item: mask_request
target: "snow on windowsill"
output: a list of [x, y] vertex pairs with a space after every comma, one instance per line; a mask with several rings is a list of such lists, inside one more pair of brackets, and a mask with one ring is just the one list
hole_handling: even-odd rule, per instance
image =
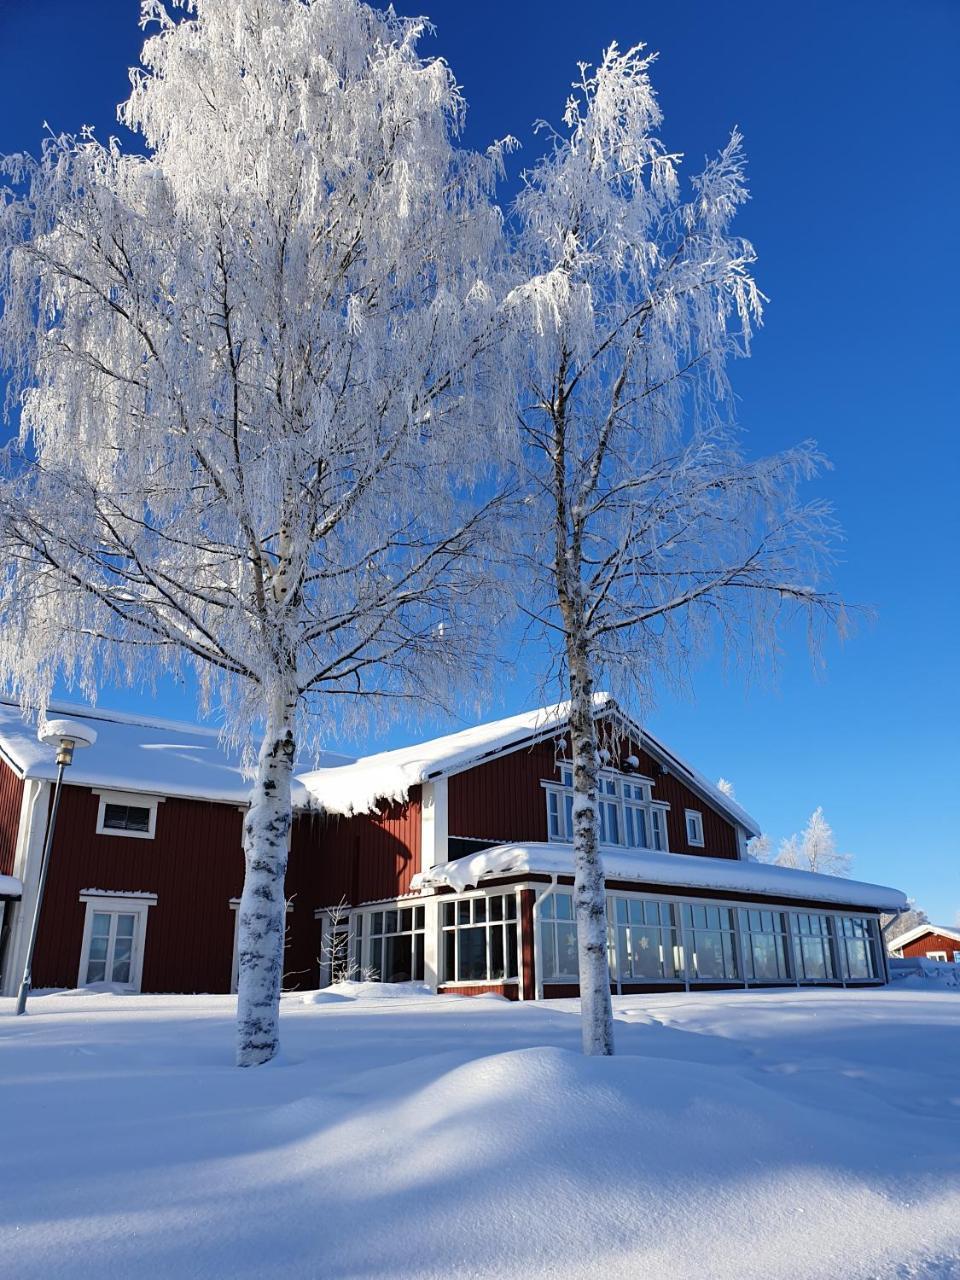
[[23, 887], [22, 882], [15, 877], [8, 875], [0, 875], [0, 898], [18, 898], [22, 897]]

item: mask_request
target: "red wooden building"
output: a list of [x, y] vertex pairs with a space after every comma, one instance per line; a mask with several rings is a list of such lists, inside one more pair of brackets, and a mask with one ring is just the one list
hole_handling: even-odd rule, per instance
[[[498, 992], [522, 1000], [577, 992], [576, 936], [572, 913], [571, 772], [565, 708], [542, 709], [364, 759], [326, 754], [315, 769], [297, 773], [287, 890], [286, 986], [309, 989], [343, 976], [424, 982], [437, 991]], [[225, 751], [212, 730], [108, 712], [61, 707], [97, 728], [97, 743], [76, 756], [63, 791], [34, 965], [34, 987], [66, 987], [107, 982], [131, 991], [228, 992], [235, 986], [235, 923], [243, 876], [242, 819], [249, 784], [238, 758]], [[760, 829], [741, 807], [600, 695], [597, 714], [603, 731], [600, 818], [608, 901], [611, 970], [615, 991], [796, 984], [880, 984], [888, 979], [878, 914], [903, 909], [907, 901], [894, 889], [751, 862], [746, 843]], [[19, 979], [55, 771], [54, 758], [13, 706], [0, 704], [0, 991], [12, 995]]]
[[923, 958], [948, 963], [960, 964], [960, 931], [942, 926], [925, 923], [891, 939], [888, 944], [890, 954], [902, 958]]

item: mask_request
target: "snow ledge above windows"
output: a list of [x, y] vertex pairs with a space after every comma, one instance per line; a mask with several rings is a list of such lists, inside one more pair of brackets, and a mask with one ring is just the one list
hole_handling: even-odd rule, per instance
[[[685, 887], [718, 890], [783, 899], [792, 898], [855, 905], [891, 912], [905, 909], [908, 903], [903, 893], [893, 888], [844, 878], [757, 863], [645, 850], [616, 850], [607, 847], [600, 851], [606, 880], [661, 884], [681, 890]], [[517, 874], [544, 873], [552, 875], [574, 875], [574, 859], [572, 846], [555, 843], [502, 844], [441, 865], [415, 877], [411, 887], [422, 889], [446, 887], [459, 891], [476, 886], [483, 878]]]

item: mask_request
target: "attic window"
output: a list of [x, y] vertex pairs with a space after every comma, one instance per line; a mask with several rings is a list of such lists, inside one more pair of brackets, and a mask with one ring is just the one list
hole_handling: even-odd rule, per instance
[[685, 816], [687, 840], [690, 845], [704, 847], [703, 819], [700, 811], [685, 809]]
[[99, 796], [99, 804], [96, 830], [97, 834], [147, 839], [153, 839], [155, 834], [156, 816], [160, 797], [145, 797], [140, 795], [115, 792], [101, 792]]

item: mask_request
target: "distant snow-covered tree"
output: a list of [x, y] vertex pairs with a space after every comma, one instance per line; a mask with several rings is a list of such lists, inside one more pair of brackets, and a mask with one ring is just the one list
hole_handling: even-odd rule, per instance
[[770, 836], [763, 835], [748, 844], [748, 854], [757, 860], [780, 866], [838, 876], [849, 876], [854, 856], [838, 851], [832, 828], [825, 818], [822, 807], [818, 806], [811, 816], [804, 830], [782, 839], [775, 853]]
[[237, 740], [259, 734], [259, 754], [244, 831], [246, 874], [239, 920], [238, 1063], [256, 1065], [276, 1054], [293, 755], [344, 720], [332, 709], [372, 694], [381, 708], [408, 699], [439, 701], [450, 681], [474, 669], [485, 636], [470, 594], [481, 580], [483, 507], [467, 501], [469, 484], [490, 454], [506, 384], [491, 368], [499, 330], [494, 280], [502, 219], [488, 197], [497, 155], [476, 156], [454, 144], [465, 106], [448, 66], [416, 53], [424, 22], [340, 0], [143, 0], [142, 22], [157, 24], [119, 116], [146, 144], [143, 156], [84, 135], [47, 139], [40, 158], [7, 157], [0, 173], [0, 344], [10, 406], [21, 406], [19, 447], [8, 463], [0, 504], [4, 558], [0, 586], [0, 676], [25, 704], [43, 707], [58, 677], [94, 696], [103, 677], [119, 674], [132, 682], [193, 666], [205, 705]]
[[736, 799], [734, 783], [722, 777], [717, 780], [717, 789], [722, 793], [732, 799]]
[[916, 907], [912, 902], [906, 911], [896, 914], [886, 914], [881, 916], [881, 930], [887, 943], [921, 925], [929, 924], [929, 918], [926, 912]]
[[520, 282], [509, 299], [523, 362], [519, 429], [531, 521], [524, 553], [521, 608], [555, 640], [555, 653], [569, 684], [574, 773], [575, 892], [585, 1052], [605, 1055], [614, 1049], [603, 876], [598, 850], [598, 740], [593, 695], [601, 678], [613, 689], [647, 696], [656, 677], [686, 671], [693, 656], [716, 630], [752, 658], [769, 648], [781, 622], [799, 612], [810, 622], [839, 614], [839, 604], [816, 584], [833, 528], [826, 507], [797, 501], [798, 482], [816, 473], [822, 461], [811, 444], [757, 462], [745, 459], [733, 426], [726, 363], [749, 350], [751, 331], [761, 317], [761, 296], [751, 274], [754, 249], [730, 230], [734, 215], [748, 197], [738, 132], [681, 195], [677, 159], [656, 136], [662, 118], [649, 78], [650, 57], [639, 46], [622, 52], [613, 44], [594, 71], [585, 65], [546, 155], [528, 175], [516, 205]]

